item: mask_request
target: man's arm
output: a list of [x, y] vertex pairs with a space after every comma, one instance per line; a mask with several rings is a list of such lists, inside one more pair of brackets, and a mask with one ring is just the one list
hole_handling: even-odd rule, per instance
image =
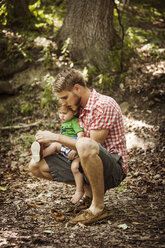
[[74, 139], [70, 137], [59, 134], [56, 134], [49, 131], [41, 131], [41, 130], [37, 132], [36, 137], [35, 135], [36, 141], [38, 141], [40, 143], [45, 143], [50, 142], [50, 143], [54, 142], [58, 142], [63, 145], [68, 147], [74, 150], [76, 150], [76, 139]]
[[84, 133], [85, 132], [81, 131], [77, 133], [77, 137], [79, 138], [84, 137]]
[[[71, 160], [73, 160], [77, 154], [77, 151], [75, 150], [73, 150], [68, 154], [68, 158]], [[85, 132], [81, 131], [77, 133], [77, 138], [79, 138], [84, 137], [84, 133]]]
[[[69, 147], [71, 149], [76, 150], [76, 142], [77, 140], [70, 137], [59, 134], [56, 134], [49, 131], [41, 131], [41, 130], [37, 132], [36, 137], [36, 141], [38, 141], [40, 143], [45, 143], [50, 142], [50, 143], [54, 142], [58, 142], [65, 146]], [[109, 131], [105, 129], [101, 130], [91, 130], [90, 133], [90, 138], [94, 139], [97, 142], [103, 145], [105, 140], [107, 136]]]
[[106, 138], [107, 138], [109, 131], [110, 130], [105, 129], [100, 129], [102, 130], [98, 129], [97, 129], [95, 130], [91, 130], [90, 133], [90, 138], [94, 140], [102, 145], [104, 144]]

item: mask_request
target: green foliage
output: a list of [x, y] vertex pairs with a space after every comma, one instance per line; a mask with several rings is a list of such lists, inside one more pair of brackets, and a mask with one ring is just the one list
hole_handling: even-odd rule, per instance
[[149, 101], [148, 105], [151, 107], [156, 103], [153, 101]]
[[52, 61], [52, 55], [50, 46], [49, 45], [45, 47], [44, 47], [42, 51], [42, 52], [44, 55], [44, 62], [46, 66], [47, 70], [48, 69], [51, 67]]
[[117, 190], [120, 191], [124, 192], [127, 188], [128, 187], [127, 184], [125, 184], [120, 186], [119, 187], [118, 185]]
[[115, 77], [113, 75], [105, 74], [99, 74], [98, 79], [99, 79], [96, 83], [97, 88], [98, 86], [99, 91], [103, 93], [103, 92], [107, 91], [111, 92], [113, 91], [112, 88], [114, 84], [115, 80]]
[[68, 56], [69, 54], [69, 48], [71, 44], [72, 43], [71, 38], [67, 38], [64, 43], [63, 48], [62, 46], [61, 52], [64, 56]]
[[111, 51], [109, 51], [108, 57], [109, 63], [109, 67], [111, 71], [120, 71], [121, 67], [120, 69], [121, 65], [121, 50], [117, 49], [119, 48], [113, 47]]
[[89, 77], [87, 66], [86, 68], [85, 66], [82, 72], [83, 78], [84, 76], [85, 81], [88, 81]]
[[1, 3], [0, 14], [1, 24], [4, 26], [8, 25], [7, 24], [7, 8], [5, 3], [3, 3], [2, 5]]
[[[124, 28], [125, 33], [124, 40], [124, 44], [123, 49], [120, 55], [120, 51], [114, 55], [115, 47], [112, 51], [109, 58], [113, 58], [114, 62], [111, 62], [111, 66], [117, 69], [118, 65], [116, 58], [115, 60], [115, 55], [118, 59], [120, 56], [122, 60], [123, 70], [127, 69], [127, 65], [130, 59], [130, 58], [134, 57], [138, 55], [142, 58], [147, 54], [152, 57], [153, 61], [157, 61], [159, 59], [164, 59], [164, 55], [160, 52], [159, 47], [163, 46], [164, 42], [164, 33], [160, 30], [158, 31], [154, 23], [161, 23], [163, 19], [163, 15], [162, 10], [163, 4], [161, 3], [156, 4], [156, 2], [152, 1], [139, 1], [135, 3], [135, 1], [130, 2], [130, 4], [125, 6], [123, 11], [123, 5], [117, 0], [117, 4], [120, 11], [121, 22]], [[116, 9], [114, 9], [114, 26], [120, 35], [122, 35], [122, 29], [119, 23], [118, 17], [118, 13]], [[142, 53], [136, 50], [143, 46], [145, 47], [143, 49], [147, 48], [144, 46], [150, 46], [151, 44], [151, 49], [147, 50]], [[159, 7], [156, 10], [156, 6]]]
[[146, 39], [147, 32], [144, 30], [140, 28], [134, 27], [129, 27], [126, 32], [128, 45], [131, 47], [135, 47], [134, 48], [138, 46], [139, 43], [142, 43], [143, 44], [147, 42], [147, 37]]
[[35, 4], [29, 5], [29, 8], [30, 10], [37, 19], [38, 21], [39, 22], [34, 25], [38, 28], [44, 27], [51, 26], [53, 25], [53, 20], [54, 16], [53, 13], [46, 14], [45, 11], [46, 6], [42, 6], [40, 0], [39, 0], [34, 3]]
[[66, 8], [66, 2], [62, 0], [63, 4], [59, 4], [58, 8], [54, 6], [58, 3], [56, 3], [53, 1], [51, 1], [49, 0], [44, 3], [44, 1], [39, 0], [35, 2], [34, 3], [34, 4], [29, 5], [29, 8], [32, 13], [36, 18], [39, 21], [34, 25], [38, 28], [49, 28], [53, 27], [55, 19], [57, 23], [58, 20], [58, 25], [56, 25], [55, 31], [57, 32], [58, 30], [62, 23], [61, 19], [65, 12]]
[[24, 102], [21, 106], [20, 109], [21, 113], [25, 116], [27, 116], [31, 114], [32, 114], [32, 113], [34, 109], [34, 108], [32, 104], [28, 102]]
[[119, 82], [122, 83], [126, 82], [125, 81], [125, 79], [127, 75], [126, 71], [125, 73], [121, 73], [120, 76]]
[[22, 42], [21, 44], [18, 44], [17, 50], [18, 50], [20, 54], [24, 57], [25, 62], [31, 62], [33, 61], [33, 57], [32, 54], [29, 49], [31, 46], [31, 45], [28, 40], [27, 41], [26, 43]]
[[35, 139], [34, 135], [25, 135], [21, 137], [23, 138], [22, 139], [24, 143], [24, 148], [26, 149], [30, 148], [32, 143], [33, 143]]
[[42, 87], [43, 85], [43, 90], [40, 95], [40, 104], [41, 108], [46, 108], [44, 107], [48, 108], [55, 104], [57, 101], [57, 97], [54, 95], [52, 95], [52, 85], [54, 81], [54, 77], [52, 76], [48, 73], [49, 74], [45, 75], [41, 83]]
[[92, 82], [94, 78], [98, 76], [97, 75], [101, 72], [98, 70], [99, 69], [91, 65], [89, 65], [87, 69], [88, 69], [88, 75], [89, 81], [91, 78]]

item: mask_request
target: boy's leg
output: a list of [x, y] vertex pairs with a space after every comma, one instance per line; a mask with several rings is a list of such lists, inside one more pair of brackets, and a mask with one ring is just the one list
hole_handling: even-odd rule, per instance
[[53, 142], [55, 143], [52, 143], [47, 147], [43, 150], [43, 158], [56, 153], [59, 153], [61, 149], [61, 144], [57, 142]]
[[52, 143], [49, 145], [45, 145], [46, 147], [42, 152], [42, 150], [44, 147], [44, 143], [40, 143], [36, 141], [35, 140], [32, 144], [31, 148], [32, 154], [32, 158], [29, 164], [29, 169], [32, 173], [34, 176], [45, 179], [52, 180], [52, 178], [49, 167], [45, 160], [41, 158], [51, 155], [57, 152], [58, 154], [61, 148], [61, 144], [56, 142]]
[[90, 185], [84, 184], [84, 188], [85, 196], [92, 199], [92, 193]]
[[33, 159], [30, 161], [29, 165], [29, 169], [32, 174], [37, 177], [45, 179], [52, 180], [57, 182], [70, 183], [75, 184], [75, 182], [73, 174], [71, 170], [71, 161], [66, 158], [60, 154], [53, 154], [55, 155], [48, 156], [41, 160], [40, 162], [36, 163], [35, 163]]
[[39, 162], [41, 159], [47, 156], [57, 153], [59, 153], [61, 149], [61, 144], [57, 142], [52, 143], [45, 147], [47, 148], [44, 148], [44, 143], [40, 143], [36, 141], [34, 141], [31, 146], [32, 158], [33, 159], [35, 163]]
[[71, 201], [74, 205], [76, 203], [82, 198], [84, 194], [83, 181], [83, 175], [84, 174], [80, 173], [79, 168], [79, 158], [74, 159], [71, 165], [71, 169], [74, 176], [76, 187], [76, 191], [71, 200]]

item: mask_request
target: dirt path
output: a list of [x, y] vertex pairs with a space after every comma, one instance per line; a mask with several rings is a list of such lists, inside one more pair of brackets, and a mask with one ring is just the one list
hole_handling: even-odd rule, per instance
[[[143, 122], [132, 119], [127, 116], [124, 120], [126, 124], [129, 147], [129, 169], [128, 176], [124, 181], [121, 186], [115, 189], [108, 191], [105, 196], [105, 203], [109, 213], [109, 218], [88, 226], [79, 224], [72, 226], [68, 223], [69, 219], [73, 217], [73, 206], [70, 202], [70, 198], [74, 191], [74, 187], [53, 182], [38, 179], [31, 176], [27, 167], [30, 157], [30, 150], [20, 152], [21, 144], [14, 146], [12, 150], [3, 144], [3, 148], [0, 155], [1, 159], [0, 173], [1, 177], [0, 200], [0, 247], [34, 247], [80, 247], [89, 248], [100, 247], [127, 247], [125, 248], [140, 247], [148, 248], [157, 247], [165, 247], [164, 230], [164, 187], [165, 181], [163, 177], [164, 170], [163, 166], [164, 160], [163, 156], [164, 146], [163, 134], [159, 126], [148, 125]], [[50, 214], [52, 208], [63, 211], [62, 212], [66, 219], [62, 222], [56, 222]], [[14, 133], [3, 132], [1, 137], [8, 139], [14, 143]], [[34, 129], [31, 133], [36, 131]]]

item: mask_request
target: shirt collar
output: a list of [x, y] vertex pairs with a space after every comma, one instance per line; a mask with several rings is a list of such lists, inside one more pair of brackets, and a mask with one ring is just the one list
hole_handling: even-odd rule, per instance
[[90, 95], [87, 103], [84, 109], [87, 110], [91, 110], [91, 109], [93, 106], [97, 98], [97, 93], [95, 89], [91, 89], [90, 91]]

